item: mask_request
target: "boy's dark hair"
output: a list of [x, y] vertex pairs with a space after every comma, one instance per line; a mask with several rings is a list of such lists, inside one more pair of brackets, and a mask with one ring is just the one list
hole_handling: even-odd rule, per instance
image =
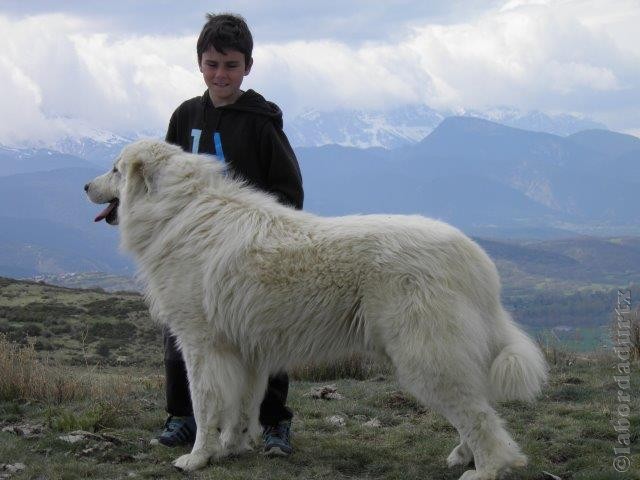
[[244, 18], [240, 15], [227, 13], [214, 15], [210, 13], [206, 15], [207, 21], [203, 27], [197, 42], [197, 48], [198, 64], [201, 64], [202, 56], [204, 52], [213, 47], [220, 53], [225, 54], [227, 49], [237, 50], [245, 55], [245, 66], [249, 66], [252, 58], [253, 40], [252, 35]]

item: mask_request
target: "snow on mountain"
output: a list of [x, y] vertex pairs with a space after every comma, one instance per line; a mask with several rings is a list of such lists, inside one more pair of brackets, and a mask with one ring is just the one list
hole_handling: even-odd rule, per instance
[[73, 155], [86, 160], [96, 165], [102, 166], [111, 163], [123, 146], [132, 141], [115, 135], [111, 137], [106, 137], [104, 142], [99, 141], [94, 138], [79, 138], [65, 137], [57, 141], [52, 147], [62, 153]]
[[[329, 111], [309, 110], [291, 119], [285, 119], [285, 130], [293, 147], [315, 147], [330, 144], [360, 148], [380, 147], [390, 149], [416, 144], [427, 136], [446, 118], [454, 115], [480, 118], [516, 128], [565, 136], [584, 130], [607, 128], [603, 124], [576, 115], [562, 114], [549, 114], [537, 111], [524, 112], [510, 107], [499, 107], [483, 110], [438, 111], [425, 105], [409, 105], [387, 110], [354, 110], [344, 109]], [[48, 150], [81, 158], [101, 167], [110, 165], [123, 146], [130, 142], [143, 137], [163, 138], [165, 133], [156, 131], [115, 133], [94, 127], [79, 119], [58, 118], [56, 122], [57, 131], [62, 132], [56, 140], [45, 143], [0, 147], [0, 153], [12, 150], [17, 155], [28, 156], [36, 153], [41, 157], [43, 151]]]
[[0, 158], [12, 158], [20, 160], [28, 160], [34, 157], [50, 156], [60, 152], [46, 148], [30, 147], [23, 148], [1, 145], [0, 146]]
[[608, 129], [605, 125], [582, 116], [566, 114], [548, 114], [538, 111], [532, 111], [524, 112], [508, 107], [498, 107], [496, 108], [479, 111], [470, 110], [461, 114], [464, 116], [468, 116], [480, 118], [516, 128], [538, 132], [550, 133], [562, 136], [567, 136], [584, 130], [597, 129]]
[[285, 123], [285, 129], [291, 144], [298, 147], [307, 146], [318, 146], [330, 144], [361, 148], [375, 147], [394, 148], [418, 142], [430, 133], [444, 118], [442, 114], [426, 106], [406, 106], [386, 111], [341, 110], [326, 112], [322, 112], [315, 110], [310, 110]]
[[64, 130], [66, 134], [58, 139], [49, 146], [51, 149], [87, 160], [102, 167], [111, 164], [116, 156], [125, 145], [137, 139], [144, 137], [164, 138], [164, 134], [157, 132], [130, 132], [119, 134], [102, 129], [93, 127], [81, 121], [72, 119], [64, 119]]
[[480, 118], [516, 128], [565, 136], [587, 129], [607, 129], [604, 125], [586, 118], [567, 114], [548, 114], [537, 111], [524, 112], [510, 107], [498, 107], [481, 111], [475, 110], [453, 112], [449, 111], [438, 111], [423, 105], [412, 105], [385, 111], [340, 110], [324, 112], [311, 109], [291, 120], [285, 122], [285, 130], [293, 147], [310, 147], [331, 144], [359, 148], [380, 147], [391, 149], [417, 143], [431, 133], [444, 118], [454, 115]]

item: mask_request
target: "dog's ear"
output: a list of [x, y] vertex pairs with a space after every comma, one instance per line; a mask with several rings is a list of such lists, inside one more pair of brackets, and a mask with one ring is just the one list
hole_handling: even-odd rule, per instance
[[131, 155], [125, 165], [126, 171], [126, 176], [127, 188], [130, 193], [140, 193], [147, 194], [153, 191], [154, 187], [154, 167], [153, 156], [148, 151], [142, 150], [137, 150]]
[[168, 158], [181, 151], [180, 147], [168, 144], [162, 141], [146, 139], [148, 140], [140, 140], [129, 145], [124, 148], [121, 155], [123, 160], [123, 171], [125, 172], [128, 186], [132, 193], [137, 192], [151, 193], [155, 191], [157, 180], [161, 166], [165, 163]]

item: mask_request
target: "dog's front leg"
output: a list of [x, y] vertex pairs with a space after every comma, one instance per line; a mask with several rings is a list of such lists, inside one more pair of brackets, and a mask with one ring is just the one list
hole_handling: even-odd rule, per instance
[[182, 470], [191, 471], [205, 467], [211, 458], [221, 458], [229, 453], [229, 447], [233, 448], [237, 435], [239, 424], [241, 393], [245, 389], [246, 373], [236, 353], [227, 347], [183, 348], [183, 352], [189, 380], [192, 403], [197, 429], [195, 442], [191, 453], [182, 456], [174, 462], [174, 466]]
[[254, 442], [260, 438], [262, 432], [262, 428], [259, 422], [260, 407], [264, 399], [269, 377], [268, 372], [260, 369], [255, 369], [252, 381], [249, 385], [247, 396], [247, 407], [246, 414], [248, 418], [248, 435], [250, 440]]
[[240, 454], [247, 451], [252, 450], [252, 446], [258, 439], [261, 435], [262, 431], [259, 421], [260, 406], [264, 398], [267, 387], [268, 373], [259, 368], [249, 367], [247, 370], [247, 381], [241, 405], [242, 409], [240, 415], [239, 421], [240, 433], [237, 445], [236, 453]]
[[220, 404], [217, 391], [220, 387], [213, 377], [208, 377], [207, 372], [210, 368], [206, 352], [182, 349], [187, 371], [193, 411], [196, 423], [196, 438], [191, 453], [183, 455], [172, 463], [176, 468], [186, 471], [193, 471], [205, 467], [212, 456], [218, 456], [221, 450], [220, 437]]

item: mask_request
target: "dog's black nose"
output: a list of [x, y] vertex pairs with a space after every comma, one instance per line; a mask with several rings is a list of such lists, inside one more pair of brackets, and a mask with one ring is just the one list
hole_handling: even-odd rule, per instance
[[84, 189], [85, 192], [87, 192], [89, 188], [89, 184], [87, 184], [89, 183], [85, 184]]

